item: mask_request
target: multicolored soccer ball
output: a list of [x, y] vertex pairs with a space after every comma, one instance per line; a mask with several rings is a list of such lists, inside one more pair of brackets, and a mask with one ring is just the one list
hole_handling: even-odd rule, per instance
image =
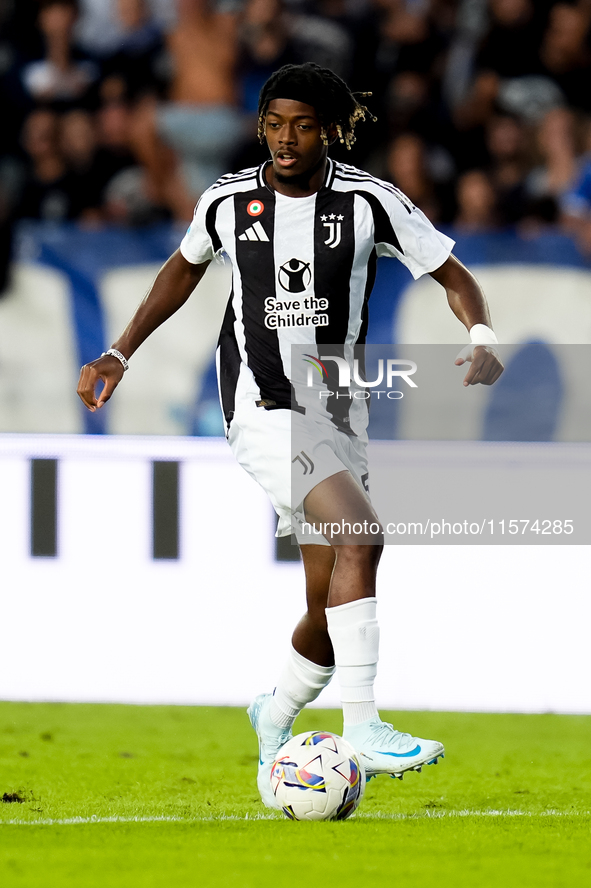
[[359, 805], [365, 789], [365, 771], [353, 747], [339, 736], [331, 733], [314, 731], [300, 734], [294, 737], [283, 746], [271, 770], [271, 785], [277, 801], [286, 816], [294, 820], [343, 820], [350, 816]]

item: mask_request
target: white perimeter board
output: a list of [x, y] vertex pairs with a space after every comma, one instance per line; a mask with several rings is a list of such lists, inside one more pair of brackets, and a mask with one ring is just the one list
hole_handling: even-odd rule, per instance
[[[274, 561], [273, 513], [264, 493], [235, 463], [225, 441], [215, 439], [5, 435], [0, 437], [0, 699], [246, 705], [255, 694], [273, 688], [294, 626], [304, 608], [302, 566]], [[388, 708], [591, 713], [588, 667], [588, 628], [591, 616], [587, 576], [588, 546], [388, 546], [383, 556], [378, 589], [381, 630], [381, 656], [377, 686], [378, 705]], [[151, 460], [180, 460], [181, 559], [155, 562], [151, 558]], [[29, 553], [30, 458], [59, 458], [59, 558], [32, 558]], [[322, 694], [317, 705], [338, 706], [336, 682]]]

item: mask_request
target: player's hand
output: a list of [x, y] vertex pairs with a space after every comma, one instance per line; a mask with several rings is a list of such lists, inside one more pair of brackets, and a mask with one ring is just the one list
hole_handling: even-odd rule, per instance
[[495, 348], [490, 345], [476, 345], [470, 344], [461, 350], [455, 360], [455, 364], [459, 366], [469, 361], [471, 365], [463, 381], [464, 386], [479, 384], [492, 385], [499, 377], [504, 370], [504, 366]]
[[[120, 361], [112, 355], [105, 355], [83, 366], [81, 370], [77, 389], [77, 393], [87, 408], [93, 413], [108, 401], [123, 375], [124, 370]], [[96, 396], [96, 387], [100, 380], [104, 383], [102, 390], [98, 398]]]

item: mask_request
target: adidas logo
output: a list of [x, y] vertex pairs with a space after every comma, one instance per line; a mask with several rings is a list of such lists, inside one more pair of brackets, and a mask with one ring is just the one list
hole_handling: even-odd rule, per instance
[[266, 233], [260, 221], [256, 221], [253, 225], [247, 229], [244, 233], [240, 235], [238, 239], [241, 241], [256, 241], [269, 242], [269, 238]]

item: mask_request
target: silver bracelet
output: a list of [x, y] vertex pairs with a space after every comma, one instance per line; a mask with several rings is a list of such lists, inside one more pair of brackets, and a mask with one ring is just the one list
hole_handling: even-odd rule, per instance
[[129, 368], [129, 364], [127, 360], [123, 354], [116, 349], [112, 348], [101, 354], [101, 356], [112, 356], [118, 359], [123, 367], [125, 373]]

